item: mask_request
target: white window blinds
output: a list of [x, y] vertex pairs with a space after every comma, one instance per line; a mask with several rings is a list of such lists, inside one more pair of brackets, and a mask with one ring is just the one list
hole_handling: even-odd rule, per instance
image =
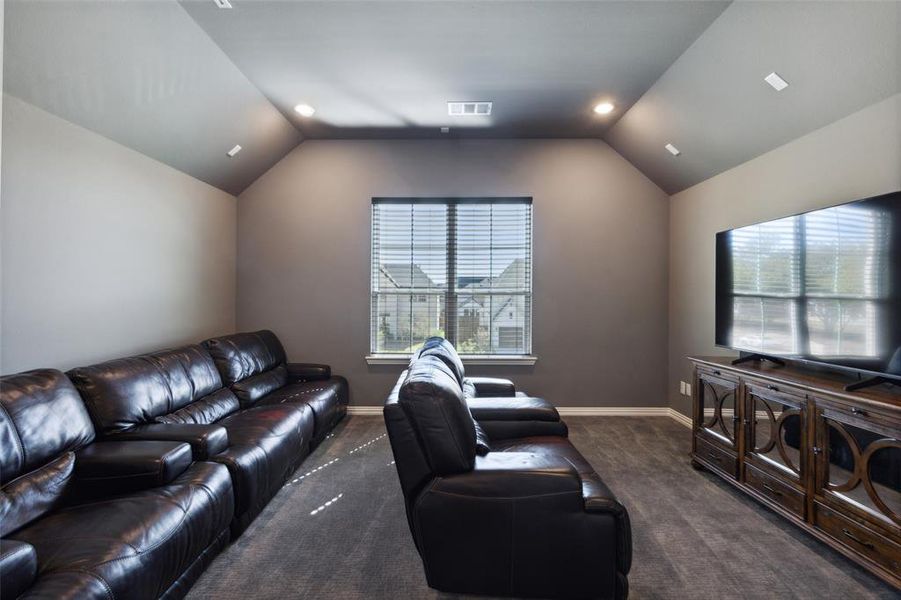
[[378, 199], [372, 202], [371, 327], [371, 351], [376, 354], [409, 353], [431, 335], [441, 335], [453, 342], [461, 354], [490, 355], [522, 355], [531, 353], [532, 231], [530, 198], [475, 199]]

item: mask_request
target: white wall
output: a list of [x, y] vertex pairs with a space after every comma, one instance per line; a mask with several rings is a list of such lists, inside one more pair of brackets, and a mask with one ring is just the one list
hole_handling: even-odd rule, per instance
[[235, 311], [236, 198], [129, 149], [7, 95], [3, 98], [2, 160], [2, 332], [0, 372], [7, 373], [39, 367], [67, 368], [110, 358], [175, 345], [234, 331]]
[[354, 404], [381, 405], [402, 367], [368, 367], [363, 358], [369, 351], [370, 200], [375, 196], [532, 196], [534, 217], [534, 264], [533, 349], [539, 360], [535, 367], [469, 368], [470, 373], [510, 375], [524, 390], [564, 406], [665, 406], [668, 198], [663, 192], [601, 140], [554, 140], [306, 141], [239, 196], [238, 329], [272, 328], [281, 336], [292, 359], [325, 362], [350, 379]]
[[670, 209], [669, 346], [669, 373], [668, 394], [671, 405], [687, 415], [690, 409], [690, 399], [679, 395], [679, 380], [690, 381], [690, 367], [685, 357], [689, 355], [735, 354], [714, 347], [715, 232], [901, 189], [901, 95], [896, 95], [778, 148], [673, 196]]

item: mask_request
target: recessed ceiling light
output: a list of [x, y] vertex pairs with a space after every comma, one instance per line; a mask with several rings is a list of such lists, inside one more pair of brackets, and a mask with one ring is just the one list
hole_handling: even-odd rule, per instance
[[302, 116], [309, 117], [313, 116], [316, 111], [313, 107], [307, 104], [302, 103], [295, 106], [294, 110]]
[[447, 102], [449, 116], [490, 116], [493, 104], [491, 101], [476, 101], [454, 102]]
[[445, 134], [449, 133], [450, 129], [449, 127], [445, 126], [440, 128], [441, 133]]
[[231, 3], [227, 0], [213, 0], [217, 7], [223, 9], [231, 9], [232, 7]]
[[781, 91], [786, 88], [790, 85], [780, 76], [776, 72], [772, 72], [763, 79], [777, 91]]
[[673, 156], [678, 156], [682, 153], [673, 145], [674, 144], [668, 143], [665, 145], [665, 149], [670, 152]]
[[611, 113], [615, 107], [612, 103], [608, 102], [603, 102], [596, 105], [593, 109], [595, 113], [603, 115]]
[[235, 145], [232, 149], [227, 152], [227, 156], [231, 158], [235, 157], [242, 149], [242, 145]]

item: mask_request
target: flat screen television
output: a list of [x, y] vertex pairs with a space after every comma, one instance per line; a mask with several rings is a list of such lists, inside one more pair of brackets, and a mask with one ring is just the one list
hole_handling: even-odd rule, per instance
[[717, 233], [716, 242], [716, 345], [744, 352], [791, 360], [826, 364], [870, 376], [880, 376], [901, 384], [901, 191]]

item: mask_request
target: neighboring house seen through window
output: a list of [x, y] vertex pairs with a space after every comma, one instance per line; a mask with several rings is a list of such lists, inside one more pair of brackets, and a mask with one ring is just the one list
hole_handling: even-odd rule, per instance
[[530, 198], [430, 199], [377, 199], [372, 200], [371, 330], [371, 350], [373, 354], [409, 354], [429, 336], [440, 335], [448, 338], [463, 355], [526, 355], [531, 353], [531, 283], [532, 227]]

